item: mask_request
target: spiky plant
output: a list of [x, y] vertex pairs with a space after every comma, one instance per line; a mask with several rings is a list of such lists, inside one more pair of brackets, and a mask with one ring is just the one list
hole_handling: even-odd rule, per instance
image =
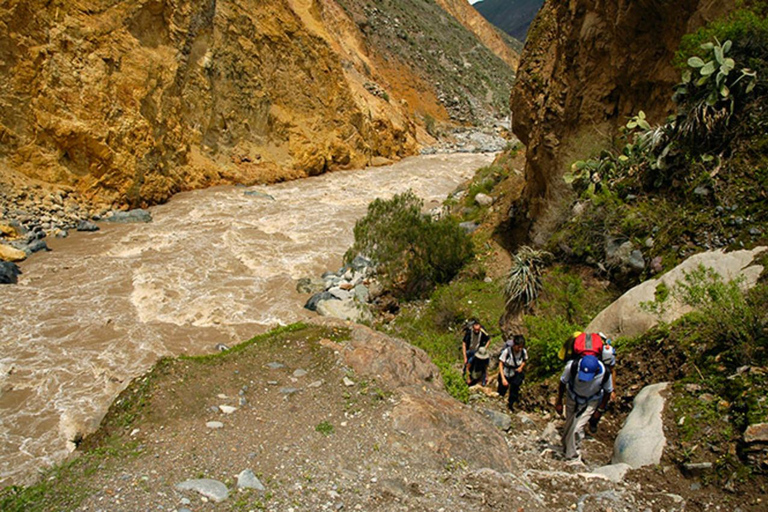
[[521, 307], [529, 306], [537, 298], [541, 288], [541, 273], [548, 259], [552, 256], [549, 252], [535, 249], [528, 246], [522, 246], [513, 257], [513, 262], [505, 284], [506, 305], [508, 309], [516, 306]]

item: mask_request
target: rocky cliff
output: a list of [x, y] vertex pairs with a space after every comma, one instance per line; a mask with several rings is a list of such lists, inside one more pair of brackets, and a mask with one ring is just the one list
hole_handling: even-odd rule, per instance
[[672, 111], [670, 88], [679, 80], [679, 72], [673, 68], [672, 59], [682, 36], [735, 7], [734, 0], [718, 2], [691, 0], [676, 2], [613, 0], [575, 0], [568, 2], [548, 0], [542, 8], [529, 31], [511, 98], [514, 133], [527, 145], [526, 186], [525, 196], [528, 220], [540, 218], [546, 207], [562, 191], [561, 176], [573, 160], [588, 155], [592, 149], [605, 142], [611, 132], [640, 110], [644, 110], [652, 121], [659, 121]]
[[[405, 58], [383, 61], [350, 16], [333, 0], [281, 0], [276, 2], [212, 0], [143, 0], [11, 1], [0, 5], [0, 174], [19, 173], [46, 182], [70, 186], [93, 202], [116, 206], [125, 204], [140, 206], [164, 201], [177, 191], [231, 182], [254, 183], [296, 178], [336, 169], [365, 166], [379, 157], [394, 159], [416, 152], [418, 136], [429, 137], [416, 124], [426, 113], [438, 119], [449, 117], [433, 86]], [[511, 69], [500, 60], [490, 63], [511, 76]]]

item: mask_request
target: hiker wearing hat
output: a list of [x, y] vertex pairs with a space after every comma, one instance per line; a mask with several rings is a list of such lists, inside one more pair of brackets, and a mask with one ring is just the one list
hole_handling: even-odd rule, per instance
[[463, 373], [465, 376], [475, 354], [480, 347], [487, 347], [490, 337], [486, 331], [482, 327], [478, 320], [474, 320], [469, 328], [465, 330], [462, 347], [464, 362], [464, 368]]
[[467, 385], [472, 386], [478, 384], [486, 385], [487, 376], [487, 370], [489, 363], [490, 354], [488, 352], [487, 347], [483, 346], [476, 351], [468, 366], [468, 370]]
[[558, 414], [563, 415], [563, 396], [566, 395], [566, 419], [562, 439], [566, 459], [575, 459], [579, 457], [577, 446], [577, 437], [582, 437], [585, 425], [591, 420], [596, 423], [604, 413], [613, 391], [613, 381], [611, 375], [595, 355], [587, 355], [568, 362], [561, 377], [555, 407]]
[[498, 393], [502, 398], [509, 388], [508, 407], [511, 412], [514, 408], [514, 404], [518, 401], [520, 388], [524, 379], [524, 370], [527, 364], [528, 356], [525, 346], [525, 338], [521, 335], [515, 335], [512, 339], [507, 342], [499, 358], [499, 370]]

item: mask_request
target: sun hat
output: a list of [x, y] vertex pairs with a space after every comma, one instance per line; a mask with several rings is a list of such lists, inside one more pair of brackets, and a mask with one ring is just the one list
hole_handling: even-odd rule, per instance
[[484, 360], [489, 358], [490, 356], [485, 346], [479, 348], [475, 354], [476, 358]]
[[591, 382], [596, 376], [596, 375], [602, 372], [599, 361], [594, 355], [587, 355], [582, 358], [579, 364], [578, 377], [579, 380], [585, 382]]

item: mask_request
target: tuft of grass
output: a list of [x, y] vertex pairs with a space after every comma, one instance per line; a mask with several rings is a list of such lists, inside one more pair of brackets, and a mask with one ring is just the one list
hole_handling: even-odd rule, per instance
[[334, 427], [331, 423], [326, 420], [326, 421], [321, 422], [315, 427], [315, 431], [327, 436], [331, 435], [334, 431]]

